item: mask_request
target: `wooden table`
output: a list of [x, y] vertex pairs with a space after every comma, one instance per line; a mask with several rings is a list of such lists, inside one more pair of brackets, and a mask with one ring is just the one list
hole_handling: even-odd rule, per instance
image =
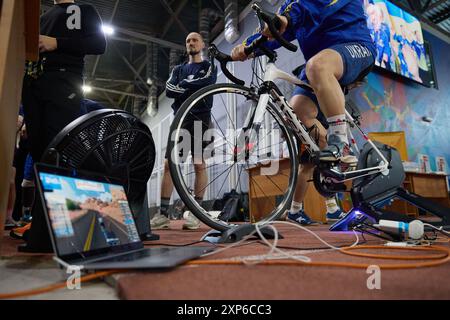
[[[262, 165], [255, 166], [247, 170], [249, 175], [249, 212], [251, 221], [257, 221], [272, 211], [275, 207], [277, 203], [277, 198], [283, 195], [288, 185], [288, 179], [290, 171], [290, 159], [286, 158], [280, 160], [277, 174], [273, 175], [261, 175], [261, 171]], [[325, 199], [317, 191], [311, 182], [305, 198], [304, 205], [305, 210], [312, 219], [317, 221], [326, 222], [325, 212], [326, 213]]]
[[[249, 213], [252, 221], [257, 221], [272, 211], [277, 203], [277, 197], [283, 195], [287, 187], [288, 183], [290, 159], [283, 159], [279, 161], [279, 169], [277, 175], [267, 176], [261, 175], [260, 170], [262, 166], [256, 166], [248, 169], [249, 177]], [[445, 206], [450, 208], [450, 201], [448, 192], [447, 175], [441, 174], [410, 172], [405, 172], [406, 175], [403, 187], [407, 190]], [[311, 182], [304, 201], [304, 206], [305, 210], [311, 218], [317, 221], [326, 222], [325, 215], [326, 211], [325, 198], [318, 193]], [[388, 210], [409, 215], [417, 218], [419, 214], [418, 208], [402, 200], [394, 200], [393, 204], [385, 208]], [[341, 204], [342, 210], [347, 211], [352, 207], [351, 201], [347, 193], [345, 199]]]
[[[442, 174], [411, 172], [405, 172], [406, 176], [403, 185], [404, 188], [409, 191], [447, 207], [450, 207], [450, 202], [448, 190], [448, 185], [447, 181], [448, 175]], [[392, 205], [387, 207], [386, 209], [397, 212], [410, 215], [418, 218], [419, 212], [418, 208], [402, 200], [395, 200]]]

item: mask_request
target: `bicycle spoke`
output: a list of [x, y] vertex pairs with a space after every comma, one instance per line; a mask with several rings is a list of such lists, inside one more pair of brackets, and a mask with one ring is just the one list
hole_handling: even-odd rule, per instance
[[[218, 219], [217, 214], [205, 212], [223, 209], [225, 203], [220, 202], [225, 192], [232, 190], [242, 193], [257, 194], [257, 200], [270, 200], [265, 206], [261, 219], [270, 219], [282, 210], [281, 206], [272, 206], [273, 200], [272, 193], [281, 195], [275, 199], [281, 200], [283, 205], [286, 205], [286, 199], [293, 193], [293, 164], [297, 162], [297, 157], [287, 161], [283, 161], [283, 169], [287, 164], [291, 170], [280, 170], [273, 176], [262, 176], [258, 169], [259, 163], [276, 165], [282, 158], [282, 145], [287, 142], [289, 151], [293, 150], [291, 145], [293, 141], [289, 135], [284, 139], [280, 139], [280, 131], [286, 135], [285, 125], [275, 105], [269, 103], [263, 111], [264, 118], [257, 131], [252, 121], [244, 123], [255, 111], [255, 105], [259, 98], [257, 94], [249, 92], [246, 88], [228, 84], [223, 86], [218, 85], [213, 89], [199, 93], [196, 104], [191, 104], [182, 116], [177, 118], [176, 130], [186, 129], [192, 132], [193, 128], [187, 126], [190, 122], [202, 121], [203, 115], [192, 113], [199, 100], [202, 105], [208, 101], [214, 101], [210, 115], [212, 139], [207, 148], [202, 148], [205, 155], [203, 163], [206, 179], [205, 184], [200, 187], [198, 192], [208, 191], [205, 195], [205, 199], [202, 209], [194, 199], [194, 195], [188, 188], [195, 185], [196, 171], [193, 165], [194, 159], [193, 148], [181, 151], [181, 142], [175, 149], [180, 161], [176, 167], [174, 182], [182, 199], [190, 199], [187, 203], [191, 211], [201, 217], [203, 221], [211, 227], [222, 231], [232, 226], [231, 218], [222, 217]], [[190, 138], [193, 143], [203, 142], [204, 137], [196, 136]], [[290, 182], [287, 190], [283, 190], [286, 179]], [[187, 138], [178, 133], [176, 139], [181, 140]], [[233, 109], [236, 101], [236, 110]], [[184, 123], [179, 123], [182, 118]], [[244, 223], [251, 223], [246, 220]]]
[[[203, 124], [204, 121], [191, 111], [189, 114], [189, 116], [192, 116], [196, 118], [196, 120], [197, 120]], [[193, 139], [202, 143], [203, 143], [203, 135], [200, 140], [199, 138], [195, 136], [195, 131], [191, 138], [193, 138]], [[182, 127], [182, 126], [178, 129], [182, 129], [186, 130], [188, 129]]]
[[223, 98], [221, 94], [220, 97], [224, 105], [224, 108], [230, 119], [233, 125], [233, 130], [237, 131], [236, 130], [236, 127], [232, 118], [228, 111], [228, 107], [227, 109], [226, 104], [223, 100]]
[[242, 190], [242, 186], [240, 182], [240, 179], [244, 166], [243, 164], [240, 169], [240, 172], [238, 177], [237, 182], [234, 189], [237, 189], [238, 183], [240, 187], [241, 192]]
[[285, 190], [282, 190], [279, 186], [279, 185], [273, 182], [272, 178], [268, 175], [265, 176], [277, 187], [280, 192], [285, 193]]
[[[223, 131], [219, 125], [218, 122], [214, 116], [213, 114], [212, 117], [215, 122], [217, 126], [221, 132], [223, 136], [224, 138], [225, 136], [225, 135]], [[233, 149], [233, 145], [229, 142], [226, 140], [226, 141]]]
[[205, 188], [201, 189], [200, 192], [204, 191], [205, 189], [215, 181], [227, 171], [231, 170], [230, 169], [230, 168], [228, 169], [223, 172], [207, 185], [206, 184]]
[[223, 183], [222, 184], [221, 188], [220, 188], [218, 193], [216, 194], [219, 195], [220, 195], [224, 185], [225, 185], [225, 182], [227, 182], [227, 179], [230, 173], [231, 173], [231, 169], [235, 166], [234, 165], [230, 167], [227, 175], [225, 178]]
[[262, 192], [266, 198], [270, 198], [265, 193], [263, 189], [264, 188], [259, 187], [261, 186], [256, 182], [257, 181], [253, 179], [249, 179], [253, 182], [251, 183], [255, 183]]
[[[219, 165], [224, 164], [224, 162], [220, 163], [216, 163], [212, 165], [206, 167], [205, 170], [216, 166]], [[189, 175], [196, 172], [194, 171], [192, 171], [187, 174], [185, 175]]]

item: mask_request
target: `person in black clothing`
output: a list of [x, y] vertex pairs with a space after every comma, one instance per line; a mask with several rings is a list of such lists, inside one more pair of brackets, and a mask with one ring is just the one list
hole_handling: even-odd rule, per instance
[[[13, 219], [17, 221], [24, 217], [22, 215], [30, 216], [32, 203], [34, 198], [34, 175], [33, 168], [34, 162], [28, 150], [26, 132], [26, 127], [22, 125], [19, 133], [20, 137], [18, 144], [19, 147], [15, 150], [14, 162], [14, 166], [16, 169], [16, 192], [17, 196], [14, 209]], [[79, 116], [81, 116], [97, 110], [105, 109], [106, 107], [97, 102], [89, 99], [82, 99], [80, 107]], [[21, 104], [19, 115], [23, 120], [23, 107]], [[26, 222], [28, 218], [23, 221]]]
[[16, 198], [15, 199], [12, 217], [14, 221], [19, 221], [22, 215], [21, 201], [22, 193], [21, 183], [23, 178], [23, 170], [20, 169], [24, 167], [28, 151], [27, 141], [24, 128], [25, 128], [23, 115], [23, 108], [22, 103], [19, 108], [19, 112], [18, 119], [16, 137], [16, 142], [14, 150], [13, 166], [15, 169], [15, 182], [14, 180]]
[[[201, 35], [192, 31], [186, 38], [186, 47], [189, 57], [189, 61], [175, 67], [172, 71], [170, 77], [166, 83], [166, 95], [170, 98], [174, 98], [172, 108], [175, 114], [185, 100], [198, 90], [208, 85], [215, 83], [217, 78], [217, 69], [208, 61], [202, 59], [201, 53], [205, 45]], [[184, 121], [182, 127], [189, 132], [191, 139], [191, 152], [194, 164], [195, 178], [194, 194], [197, 202], [201, 205], [207, 181], [206, 166], [202, 154], [209, 142], [203, 141], [203, 135], [211, 127], [211, 118], [212, 98], [207, 100], [203, 99], [199, 101]], [[165, 159], [164, 171], [161, 188], [161, 200], [160, 211], [152, 218], [151, 223], [152, 229], [159, 229], [168, 228], [170, 223], [168, 208], [170, 203], [170, 199], [173, 189], [173, 183], [170, 176], [168, 163], [169, 151], [167, 148]], [[197, 229], [200, 225], [199, 220], [190, 214], [183, 226], [183, 229]], [[202, 137], [195, 137], [194, 132], [195, 122], [200, 123]], [[195, 143], [202, 143], [202, 148], [196, 148]], [[200, 155], [197, 151], [201, 151]]]
[[[80, 105], [83, 97], [82, 92], [84, 57], [89, 54], [97, 55], [104, 54], [106, 47], [106, 40], [101, 28], [102, 24], [99, 14], [93, 6], [88, 4], [76, 4], [72, 1], [64, 0], [55, 0], [55, 5], [41, 16], [39, 41], [40, 57], [37, 63], [27, 62], [23, 81], [22, 98], [29, 141], [32, 158], [39, 161], [52, 139], [68, 124], [80, 115]], [[52, 250], [45, 220], [43, 215], [41, 199], [37, 195], [33, 211], [33, 221], [28, 240], [27, 246], [21, 248], [22, 251], [36, 251], [43, 252]]]

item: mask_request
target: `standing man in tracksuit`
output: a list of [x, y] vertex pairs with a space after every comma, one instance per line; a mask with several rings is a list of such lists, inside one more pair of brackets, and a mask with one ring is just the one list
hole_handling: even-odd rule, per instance
[[[202, 59], [202, 51], [205, 46], [202, 36], [198, 33], [192, 32], [186, 37], [186, 49], [189, 57], [189, 61], [180, 65], [175, 66], [171, 73], [170, 77], [166, 83], [166, 96], [174, 99], [172, 107], [175, 114], [181, 106], [183, 102], [198, 90], [208, 85], [216, 83], [217, 77], [217, 69], [208, 61]], [[196, 201], [201, 205], [207, 182], [206, 166], [203, 157], [203, 151], [209, 143], [203, 141], [203, 134], [211, 127], [211, 117], [212, 99], [201, 99], [186, 118], [181, 126], [189, 132], [191, 140], [191, 153], [194, 160], [195, 181], [194, 186], [194, 193]], [[169, 150], [167, 149], [165, 157], [164, 168], [164, 172], [161, 187], [161, 201], [160, 210], [151, 220], [151, 228], [155, 230], [160, 229], [169, 228], [170, 222], [168, 209], [169, 209], [171, 195], [173, 191], [173, 183], [171, 179], [168, 164]], [[183, 229], [193, 230], [199, 228], [201, 222], [190, 212], [183, 226]], [[200, 123], [202, 136], [195, 137], [194, 132], [195, 122]], [[194, 147], [198, 142], [202, 144], [201, 148]]]
[[[80, 115], [80, 106], [83, 96], [82, 92], [84, 61], [84, 56], [90, 54], [97, 55], [104, 54], [106, 47], [106, 40], [102, 30], [102, 21], [97, 11], [91, 4], [77, 4], [72, 0], [54, 0], [54, 6], [41, 16], [39, 43], [40, 56], [38, 62], [27, 62], [25, 68], [25, 75], [23, 80], [22, 99], [31, 155], [36, 161], [40, 160], [48, 145], [59, 132], [68, 124]], [[22, 251], [47, 252], [52, 250], [41, 202], [40, 197], [36, 195], [36, 200], [32, 212], [33, 220], [28, 239], [27, 247], [22, 247]]]

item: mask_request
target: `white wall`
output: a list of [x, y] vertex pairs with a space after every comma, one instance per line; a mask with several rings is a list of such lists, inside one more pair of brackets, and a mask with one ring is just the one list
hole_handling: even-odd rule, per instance
[[163, 92], [159, 98], [159, 109], [157, 115], [151, 118], [147, 113], [142, 120], [150, 128], [155, 144], [156, 155], [154, 169], [151, 177], [147, 185], [148, 202], [150, 207], [159, 205], [160, 199], [160, 188], [163, 171], [164, 156], [166, 148], [170, 125], [173, 119], [173, 112], [171, 107], [172, 99], [168, 99]]

